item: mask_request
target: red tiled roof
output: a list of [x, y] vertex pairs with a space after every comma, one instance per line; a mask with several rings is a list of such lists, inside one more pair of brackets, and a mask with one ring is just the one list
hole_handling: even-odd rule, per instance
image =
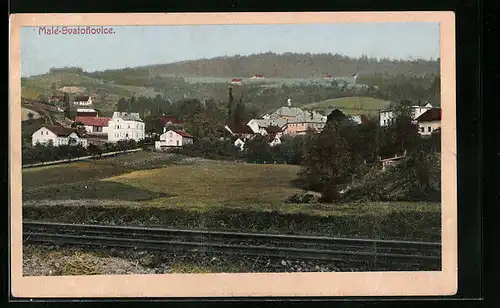
[[184, 131], [178, 130], [172, 130], [176, 133], [182, 136], [183, 137], [190, 138], [194, 138], [193, 136], [188, 133]]
[[173, 124], [182, 124], [183, 122], [182, 120], [178, 120], [175, 116], [159, 116], [158, 118], [157, 116], [157, 120], [164, 125], [168, 124], [169, 122]]
[[254, 133], [252, 129], [247, 125], [241, 124], [230, 124], [228, 126], [232, 133], [237, 134], [252, 134]]
[[108, 123], [111, 119], [112, 118], [102, 117], [98, 117], [82, 116], [78, 116], [75, 118], [75, 122], [80, 122], [84, 124], [85, 126], [89, 126], [104, 127], [108, 125]]
[[233, 82], [237, 82], [242, 81], [242, 79], [232, 79]]
[[419, 122], [441, 121], [441, 108], [433, 108], [431, 109], [430, 109], [425, 112], [416, 119]]

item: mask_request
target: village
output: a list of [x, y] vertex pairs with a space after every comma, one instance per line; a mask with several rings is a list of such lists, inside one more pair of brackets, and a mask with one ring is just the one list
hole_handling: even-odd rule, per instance
[[[166, 151], [195, 143], [197, 138], [193, 136], [185, 130], [183, 121], [172, 115], [160, 115], [155, 118], [162, 128], [160, 132], [146, 133], [146, 125], [139, 113], [114, 111], [112, 117], [102, 117], [93, 105], [91, 96], [75, 96], [70, 105], [76, 110], [76, 115], [72, 118], [66, 118], [66, 125], [44, 125], [34, 132], [31, 137], [33, 147], [38, 144], [55, 146], [66, 145], [79, 145], [85, 148], [91, 145], [101, 146], [105, 143], [114, 143], [131, 140], [138, 142], [147, 138], [154, 140], [154, 144], [150, 144], [150, 148], [156, 151]], [[280, 108], [271, 113], [264, 114], [261, 118], [250, 119], [247, 123], [230, 123], [225, 125], [224, 129], [233, 143], [240, 151], [244, 151], [246, 142], [257, 136], [264, 136], [271, 147], [281, 144], [282, 137], [304, 135], [309, 132], [321, 132], [327, 121], [327, 117], [313, 110], [305, 110], [292, 106], [291, 99], [287, 99], [286, 103]], [[413, 122], [418, 125], [418, 134], [423, 137], [427, 137], [440, 130], [441, 120], [441, 109], [427, 102], [412, 106]], [[388, 126], [394, 119], [393, 110], [380, 110], [378, 122], [380, 127]], [[363, 122], [373, 120], [364, 115], [348, 116], [353, 122], [359, 124]], [[381, 158], [383, 166], [397, 160], [401, 157], [397, 155], [395, 157]], [[50, 97], [51, 102], [63, 101], [63, 96], [55, 96]]]

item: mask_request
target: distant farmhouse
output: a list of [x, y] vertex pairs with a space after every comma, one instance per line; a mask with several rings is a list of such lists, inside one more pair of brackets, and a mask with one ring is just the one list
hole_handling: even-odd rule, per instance
[[243, 84], [243, 80], [239, 78], [234, 78], [231, 80], [231, 84], [236, 85], [241, 85]]
[[92, 100], [91, 96], [76, 96], [72, 101], [72, 105], [75, 106], [92, 106]]
[[264, 75], [262, 74], [256, 74], [250, 78], [254, 79], [264, 79]]

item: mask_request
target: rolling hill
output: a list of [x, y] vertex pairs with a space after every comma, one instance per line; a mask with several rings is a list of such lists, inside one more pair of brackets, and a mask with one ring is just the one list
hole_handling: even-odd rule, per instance
[[303, 106], [304, 109], [320, 110], [324, 110], [328, 115], [333, 109], [338, 109], [349, 115], [362, 115], [360, 114], [374, 115], [374, 116], [378, 115], [379, 111], [384, 109], [388, 107], [391, 102], [389, 101], [382, 100], [369, 97], [345, 97], [343, 98], [331, 99], [313, 103]]

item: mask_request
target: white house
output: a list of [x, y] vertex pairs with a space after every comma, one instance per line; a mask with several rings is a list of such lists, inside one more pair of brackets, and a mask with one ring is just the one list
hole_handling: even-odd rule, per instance
[[422, 136], [429, 136], [435, 131], [441, 128], [441, 108], [433, 108], [428, 110], [419, 116], [416, 120], [418, 124], [419, 134]]
[[278, 118], [276, 119], [251, 119], [247, 124], [252, 130], [255, 134], [256, 133], [264, 135], [266, 134], [266, 128], [272, 126], [276, 126], [281, 128], [285, 126], [288, 120], [284, 119]]
[[75, 123], [81, 123], [83, 124], [86, 131], [86, 132], [91, 133], [108, 133], [109, 128], [108, 124], [111, 120], [111, 118], [103, 117], [81, 116], [77, 116], [75, 119]]
[[180, 147], [187, 144], [193, 144], [194, 137], [184, 131], [178, 130], [170, 130], [160, 135], [160, 141], [155, 141], [155, 148], [159, 150], [163, 148]]
[[143, 121], [140, 117], [138, 113], [114, 112], [112, 117], [108, 124], [108, 142], [116, 142], [120, 140], [132, 140], [139, 141], [145, 138], [145, 125]]
[[90, 106], [92, 105], [92, 101], [91, 96], [76, 96], [73, 101], [73, 105], [80, 106]]
[[86, 148], [88, 144], [86, 138], [74, 128], [68, 128], [60, 126], [43, 126], [32, 134], [32, 145], [34, 146], [37, 144], [44, 144], [46, 145], [52, 143], [53, 146], [68, 145], [80, 145]]
[[238, 138], [234, 143], [234, 145], [240, 149], [240, 151], [243, 151], [245, 143], [245, 141], [241, 140], [244, 138]]
[[[413, 112], [413, 119], [416, 120], [417, 118], [428, 110], [433, 108], [433, 106], [429, 103], [423, 103], [425, 104], [420, 104], [412, 106]], [[380, 111], [380, 126], [386, 126], [390, 124], [393, 119], [394, 115], [392, 110], [384, 110]]]
[[281, 144], [281, 134], [271, 134], [273, 135], [269, 135], [269, 145], [272, 147]]

